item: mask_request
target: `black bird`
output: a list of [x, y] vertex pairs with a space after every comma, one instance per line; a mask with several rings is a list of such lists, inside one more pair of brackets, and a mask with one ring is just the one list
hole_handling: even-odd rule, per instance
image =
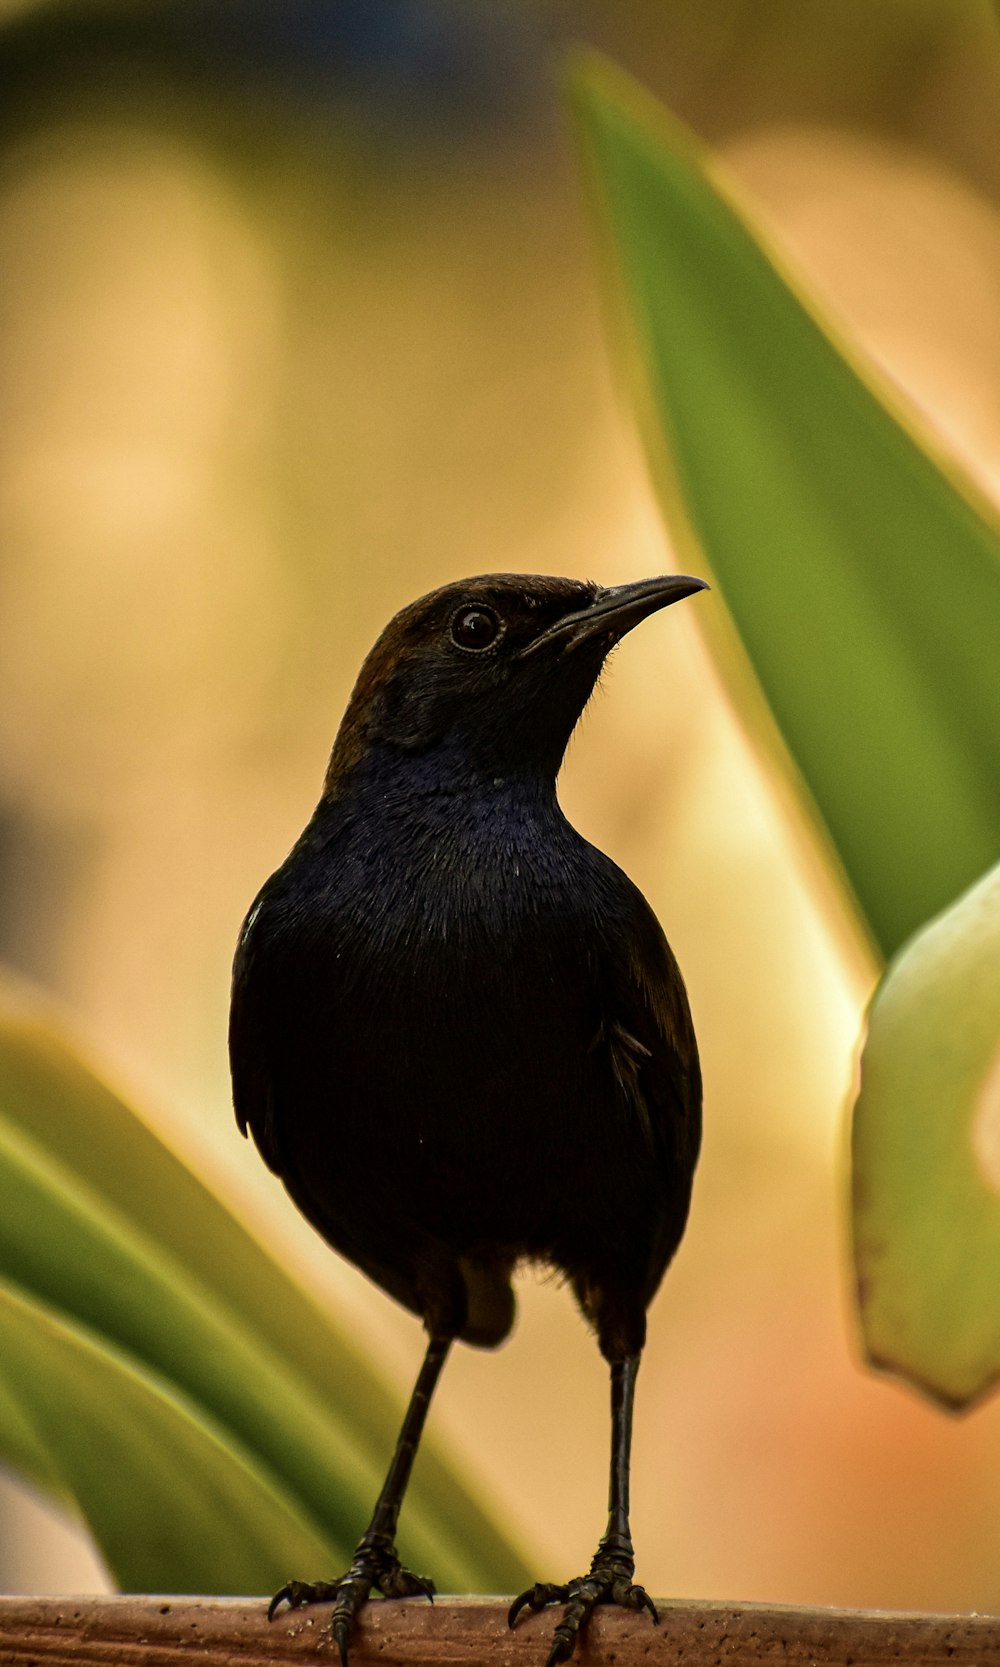
[[345, 1664], [353, 1620], [374, 1587], [387, 1597], [434, 1593], [432, 1583], [403, 1568], [394, 1547], [398, 1515], [433, 1390], [453, 1340], [493, 1348], [508, 1336], [516, 1313], [510, 1275], [525, 1260], [565, 1275], [611, 1369], [612, 1430], [609, 1521], [587, 1574], [562, 1585], [538, 1584], [515, 1600], [508, 1615], [563, 1602], [548, 1664], [567, 1660], [596, 1602], [657, 1611], [635, 1575], [629, 1519], [629, 1457], [634, 1389], [650, 1302], [683, 1234], [700, 1141], [701, 1089], [696, 1043], [681, 974], [656, 918], [636, 886], [562, 817], [555, 781], [566, 746], [609, 652], [642, 618], [706, 586], [700, 579], [673, 575], [613, 587], [546, 577], [490, 574], [440, 588], [397, 613], [366, 658], [338, 733], [317, 810], [287, 859], [261, 890], [243, 925], [234, 966], [230, 1042], [236, 1116], [302, 1212], [329, 1243], [423, 1320], [429, 1343], [382, 1492], [347, 1575], [332, 1580], [288, 1582], [268, 1610], [334, 1599], [330, 1628]]

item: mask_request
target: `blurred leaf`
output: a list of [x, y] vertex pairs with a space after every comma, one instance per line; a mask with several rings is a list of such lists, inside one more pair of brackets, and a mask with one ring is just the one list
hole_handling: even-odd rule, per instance
[[[79, 1504], [115, 1580], [127, 1591], [250, 1594], [274, 1591], [291, 1568], [330, 1567], [334, 1549], [310, 1528], [273, 1483], [192, 1409], [123, 1358], [0, 1280], [0, 1395], [18, 1406], [59, 1475], [63, 1490]], [[0, 1452], [16, 1459], [6, 1443], [6, 1428], [0, 1428]]]
[[[177, 1385], [276, 1476], [344, 1560], [364, 1527], [383, 1477], [401, 1415], [370, 1369], [337, 1333], [328, 1317], [305, 1297], [218, 1202], [24, 1001], [9, 992], [0, 1017], [0, 1271], [38, 1298], [100, 1334]], [[440, 1461], [421, 1452], [401, 1536], [411, 1556], [451, 1589], [508, 1589], [525, 1576], [518, 1556]]]
[[[696, 539], [708, 557], [775, 718], [814, 799], [875, 938], [888, 954], [996, 860], [1000, 847], [1000, 541], [994, 513], [953, 470], [935, 462], [870, 372], [853, 361], [802, 284], [786, 275], [731, 186], [689, 133], [611, 66], [589, 57], [576, 72], [573, 95], [623, 310], [627, 349], [670, 530], [682, 547]], [[745, 716], [759, 716], [760, 701], [744, 684], [736, 699]]]
[[[257, 1339], [157, 1242], [121, 1214], [5, 1118], [0, 1118], [0, 1269], [6, 1278], [126, 1349], [182, 1389], [267, 1460], [301, 1494], [300, 1479], [309, 1464], [325, 1474], [335, 1511], [355, 1506], [356, 1520], [363, 1520], [366, 1496], [378, 1482], [358, 1465], [341, 1422], [335, 1424]], [[351, 1547], [352, 1529], [347, 1527], [333, 1540], [342, 1559]]]
[[39, 1437], [19, 1398], [11, 1393], [0, 1369], [0, 1462], [42, 1491], [61, 1503], [66, 1503], [65, 1482]]
[[996, 867], [946, 912], [917, 935], [887, 971], [872, 1005], [853, 1132], [854, 1239], [863, 1335], [872, 1362], [907, 1375], [939, 1400], [959, 1407], [984, 1392], [1000, 1374], [1000, 869]]

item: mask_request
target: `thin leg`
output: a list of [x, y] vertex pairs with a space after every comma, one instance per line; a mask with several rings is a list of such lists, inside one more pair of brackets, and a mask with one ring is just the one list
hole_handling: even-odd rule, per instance
[[432, 1339], [413, 1390], [386, 1479], [374, 1510], [372, 1519], [364, 1539], [376, 1538], [390, 1543], [394, 1541], [400, 1510], [425, 1422], [431, 1399], [451, 1346], [451, 1339], [436, 1341]]
[[634, 1355], [611, 1365], [611, 1404], [612, 1430], [609, 1493], [609, 1518], [606, 1532], [600, 1543], [596, 1559], [617, 1558], [627, 1563], [629, 1580], [634, 1572], [634, 1552], [630, 1529], [630, 1459], [635, 1388], [640, 1356]]
[[587, 1576], [574, 1579], [564, 1585], [540, 1583], [521, 1594], [511, 1606], [507, 1622], [512, 1627], [524, 1606], [539, 1611], [551, 1603], [566, 1603], [565, 1615], [555, 1631], [546, 1667], [565, 1662], [573, 1654], [579, 1634], [597, 1603], [613, 1603], [635, 1610], [647, 1609], [657, 1624], [659, 1617], [652, 1600], [641, 1586], [633, 1584], [635, 1563], [629, 1516], [630, 1453], [635, 1383], [640, 1357], [636, 1354], [611, 1364], [611, 1402], [612, 1428], [608, 1524]]
[[435, 1587], [430, 1580], [413, 1574], [401, 1565], [394, 1545], [398, 1518], [433, 1393], [451, 1345], [451, 1340], [431, 1340], [416, 1382], [384, 1484], [377, 1501], [370, 1524], [358, 1544], [350, 1569], [339, 1580], [311, 1582], [290, 1581], [272, 1598], [267, 1615], [272, 1619], [283, 1602], [293, 1609], [317, 1602], [335, 1600], [328, 1628], [337, 1642], [343, 1667], [347, 1667], [348, 1644], [356, 1616], [375, 1587], [385, 1598], [424, 1595], [433, 1600]]

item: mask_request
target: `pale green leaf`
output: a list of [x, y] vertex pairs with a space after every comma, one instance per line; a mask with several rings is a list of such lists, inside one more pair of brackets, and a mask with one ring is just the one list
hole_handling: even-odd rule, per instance
[[904, 1374], [946, 1404], [964, 1405], [1000, 1378], [1000, 870], [998, 866], [915, 938], [888, 969], [872, 1005], [853, 1129], [854, 1242], [862, 1325], [867, 1352], [875, 1363]]

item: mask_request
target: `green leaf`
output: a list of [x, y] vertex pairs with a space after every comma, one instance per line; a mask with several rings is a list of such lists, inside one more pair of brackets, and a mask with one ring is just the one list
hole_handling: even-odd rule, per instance
[[1000, 866], [996, 868], [918, 935], [890, 966], [873, 1001], [853, 1127], [854, 1249], [864, 1341], [872, 1362], [906, 1375], [938, 1400], [962, 1407], [1000, 1378]]
[[305, 1523], [275, 1484], [192, 1408], [123, 1357], [26, 1297], [9, 1283], [0, 1280], [0, 1402], [16, 1406], [61, 1480], [61, 1490], [77, 1502], [93, 1531], [112, 1574], [124, 1590], [254, 1594], [276, 1590], [292, 1567], [328, 1567], [334, 1550]]
[[0, 1362], [0, 1462], [58, 1502], [67, 1503], [66, 1485], [50, 1454], [41, 1442], [20, 1398], [12, 1394], [5, 1381]]
[[[9, 990], [0, 1016], [0, 1273], [172, 1382], [275, 1476], [344, 1562], [370, 1515], [402, 1414], [358, 1354], [222, 1206], [54, 1032], [31, 1005]], [[439, 1458], [421, 1451], [400, 1535], [414, 1561], [451, 1589], [510, 1588], [525, 1576], [520, 1559]]]
[[[692, 566], [703, 549], [767, 700], [878, 944], [888, 954], [995, 862], [1000, 850], [1000, 537], [995, 513], [958, 472], [936, 460], [871, 369], [845, 348], [802, 282], [790, 276], [721, 170], [687, 131], [612, 67], [589, 57], [576, 72], [573, 86], [582, 139], [618, 298], [627, 357], [670, 529]], [[761, 706], [744, 681], [736, 697], [745, 717], [761, 720]], [[701, 613], [708, 628], [722, 606], [717, 594]]]

